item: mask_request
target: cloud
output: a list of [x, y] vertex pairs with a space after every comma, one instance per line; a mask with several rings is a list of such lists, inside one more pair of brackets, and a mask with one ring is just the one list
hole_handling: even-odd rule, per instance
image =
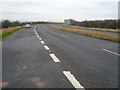
[[8, 19], [28, 20], [39, 20], [37, 19], [52, 21], [62, 21], [66, 18], [74, 18], [80, 20], [93, 19], [104, 19], [115, 18], [119, 17], [117, 15], [118, 1], [120, 0], [2, 0], [1, 5], [2, 9], [2, 13], [3, 19], [9, 18]]

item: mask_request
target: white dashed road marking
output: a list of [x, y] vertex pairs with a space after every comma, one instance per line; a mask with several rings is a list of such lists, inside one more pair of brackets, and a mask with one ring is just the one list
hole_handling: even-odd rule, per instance
[[44, 41], [41, 41], [42, 44], [45, 44]]
[[39, 40], [43, 40], [40, 38], [39, 36]]
[[55, 62], [60, 62], [60, 60], [54, 55], [56, 54], [50, 54], [50, 55], [54, 61]]
[[50, 50], [48, 46], [45, 45], [44, 47], [46, 50]]
[[[70, 71], [63, 71], [64, 74], [67, 78], [72, 84], [75, 88], [84, 88], [79, 82], [80, 81], [77, 81], [75, 77], [74, 78], [73, 73], [72, 75]], [[84, 90], [85, 90], [86, 89], [84, 89]]]
[[101, 50], [114, 54], [120, 56], [120, 54], [116, 53], [106, 49], [101, 49]]

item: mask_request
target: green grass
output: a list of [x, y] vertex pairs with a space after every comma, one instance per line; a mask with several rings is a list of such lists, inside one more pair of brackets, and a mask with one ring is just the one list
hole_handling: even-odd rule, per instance
[[120, 38], [119, 40], [120, 35], [116, 34], [106, 33], [102, 32], [90, 31], [82, 30], [74, 29], [70, 29], [61, 27], [54, 25], [48, 25], [53, 28], [54, 28], [65, 31], [74, 33], [86, 36], [97, 38], [111, 41], [115, 42], [120, 43]]
[[0, 36], [0, 40], [5, 38], [15, 32], [23, 28], [24, 27], [18, 27], [20, 28], [16, 28], [5, 32], [1, 31]]

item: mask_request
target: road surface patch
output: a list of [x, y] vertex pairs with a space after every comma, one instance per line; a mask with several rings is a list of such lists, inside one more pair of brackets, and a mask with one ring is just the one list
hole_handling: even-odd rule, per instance
[[23, 66], [23, 69], [27, 69], [27, 66]]
[[84, 88], [79, 82], [73, 75], [73, 73], [72, 75], [70, 71], [63, 71], [64, 74], [67, 78], [72, 84], [75, 88], [83, 88], [85, 90]]
[[69, 37], [63, 34], [59, 35], [66, 38], [67, 38]]
[[19, 57], [22, 59], [23, 59], [23, 57]]
[[56, 54], [49, 54], [54, 61], [55, 62], [60, 62], [60, 60], [54, 55]]
[[120, 54], [113, 52], [109, 50], [103, 48], [102, 50], [101, 48], [101, 50], [114, 54], [118, 56], [120, 56]]
[[7, 87], [9, 83], [7, 82], [0, 82], [0, 89], [3, 90], [1, 88]]

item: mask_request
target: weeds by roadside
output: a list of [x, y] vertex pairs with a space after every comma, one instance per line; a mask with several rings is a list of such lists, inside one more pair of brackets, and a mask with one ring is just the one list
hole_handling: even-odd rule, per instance
[[94, 30], [99, 31], [112, 32], [120, 32], [120, 30], [116, 29], [108, 29], [96, 28], [90, 28], [86, 27], [74, 26], [62, 24], [61, 25], [69, 27], [72, 27], [78, 29], [83, 29]]

